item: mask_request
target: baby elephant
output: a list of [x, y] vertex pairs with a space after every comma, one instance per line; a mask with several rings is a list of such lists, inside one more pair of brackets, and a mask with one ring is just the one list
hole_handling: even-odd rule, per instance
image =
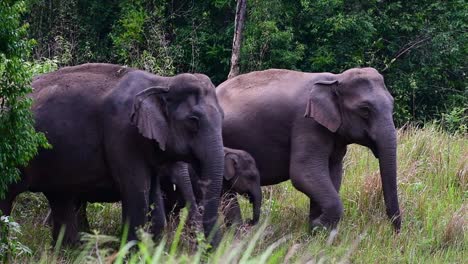
[[[256, 224], [259, 220], [261, 209], [262, 191], [261, 193], [260, 176], [255, 161], [251, 155], [244, 151], [224, 147], [225, 164], [222, 194], [224, 198], [222, 202], [225, 206], [224, 210], [225, 214], [225, 220], [227, 225], [243, 223], [239, 205], [237, 198], [237, 194], [246, 196], [249, 200], [253, 207], [253, 218], [248, 223], [252, 225]], [[163, 175], [162, 178], [168, 177], [172, 178], [172, 182], [176, 187], [175, 191], [172, 184], [163, 186], [164, 200], [166, 212], [174, 211], [176, 214], [187, 201], [190, 206], [189, 211], [192, 219], [199, 214], [197, 205], [201, 200], [204, 192], [206, 192], [206, 184], [200, 181], [193, 168], [182, 162], [178, 162], [165, 169], [163, 173], [168, 173], [172, 175]], [[189, 174], [191, 186], [187, 185], [187, 174]], [[189, 173], [183, 173], [184, 169]]]

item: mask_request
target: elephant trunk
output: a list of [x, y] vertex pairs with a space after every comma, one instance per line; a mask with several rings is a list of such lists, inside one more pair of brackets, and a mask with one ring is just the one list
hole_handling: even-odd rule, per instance
[[206, 238], [211, 238], [211, 243], [215, 245], [218, 243], [219, 238], [217, 230], [213, 230], [216, 224], [218, 215], [218, 210], [220, 203], [221, 192], [223, 179], [224, 167], [224, 155], [223, 144], [221, 136], [221, 132], [219, 135], [212, 136], [209, 141], [204, 143], [198, 150], [197, 156], [199, 157], [200, 163], [200, 178], [205, 184], [203, 187], [203, 202], [204, 212], [202, 221]]
[[250, 195], [250, 202], [252, 203], [253, 209], [253, 218], [250, 222], [251, 225], [254, 225], [258, 223], [260, 217], [261, 209], [262, 197], [262, 193], [260, 188], [258, 188], [258, 190], [253, 191]]
[[377, 144], [380, 172], [387, 215], [391, 220], [396, 231], [399, 232], [401, 225], [401, 216], [399, 206], [397, 190], [397, 146], [396, 131], [392, 120], [385, 122], [387, 124], [380, 127], [381, 131], [378, 136]]

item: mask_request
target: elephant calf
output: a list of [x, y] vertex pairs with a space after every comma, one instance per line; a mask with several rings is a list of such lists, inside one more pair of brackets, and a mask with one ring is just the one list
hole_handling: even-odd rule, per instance
[[[237, 194], [244, 195], [248, 197], [253, 207], [253, 218], [248, 222], [253, 225], [259, 221], [261, 206], [262, 195], [260, 183], [260, 176], [254, 159], [250, 154], [242, 150], [233, 149], [224, 147], [225, 159], [225, 164], [222, 194], [224, 196], [225, 212], [225, 220], [227, 225], [242, 223], [242, 218], [239, 205], [237, 198]], [[173, 182], [162, 187], [165, 194], [165, 202], [166, 212], [172, 212], [176, 213], [188, 202], [190, 209], [190, 216], [195, 222], [199, 214], [197, 205], [200, 203], [206, 188], [204, 184], [199, 179], [193, 169], [189, 168], [186, 163], [179, 162], [166, 167], [162, 172], [161, 178], [170, 177]], [[172, 187], [176, 184], [176, 190]]]

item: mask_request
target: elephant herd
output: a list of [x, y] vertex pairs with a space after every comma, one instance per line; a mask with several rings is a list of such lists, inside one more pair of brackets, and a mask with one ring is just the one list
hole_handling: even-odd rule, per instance
[[0, 203], [0, 212], [10, 215], [13, 201], [18, 194], [26, 191], [43, 192], [50, 204], [53, 239], [57, 239], [61, 228], [65, 226], [64, 243], [73, 243], [79, 240], [78, 232], [87, 227], [85, 206], [87, 202], [122, 202], [122, 221], [129, 226], [128, 240], [136, 240], [136, 229], [151, 221], [151, 233], [159, 235], [165, 225], [168, 211], [185, 205], [189, 206], [189, 216], [202, 224], [205, 235], [215, 245], [220, 238], [219, 230], [216, 226], [221, 197], [227, 197], [226, 221], [233, 222], [242, 221], [236, 194], [246, 195], [254, 207], [251, 225], [259, 221], [262, 195], [260, 186], [276, 184], [288, 180], [310, 199], [309, 227], [335, 228], [343, 214], [343, 206], [339, 193], [342, 178], [343, 160], [349, 144], [355, 143], [368, 147], [379, 161], [386, 211], [396, 231], [400, 230], [401, 220], [397, 194], [396, 169], [396, 131], [393, 121], [393, 99], [385, 86], [383, 77], [374, 68], [354, 68], [339, 74], [325, 73], [309, 73], [276, 69], [247, 73], [228, 80], [216, 87], [206, 75], [185, 73], [170, 77], [163, 77], [139, 70], [111, 64], [91, 63], [62, 69], [36, 77], [32, 84], [33, 111], [36, 130], [44, 133], [53, 148], [39, 150], [38, 154], [25, 168], [20, 168], [21, 180], [9, 186], [6, 196]]

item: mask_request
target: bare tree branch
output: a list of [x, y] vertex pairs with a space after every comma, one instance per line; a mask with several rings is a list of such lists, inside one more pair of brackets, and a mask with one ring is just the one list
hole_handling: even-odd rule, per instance
[[233, 41], [231, 61], [231, 66], [230, 71], [228, 75], [228, 79], [229, 79], [238, 75], [240, 71], [239, 69], [240, 51], [242, 40], [244, 24], [245, 20], [246, 8], [246, 0], [237, 0], [236, 12], [235, 21], [235, 25]]
[[394, 62], [400, 57], [414, 48], [418, 48], [420, 46], [425, 42], [431, 39], [433, 37], [431, 36], [425, 36], [427, 37], [422, 37], [416, 40], [406, 44], [398, 51], [394, 57], [390, 62], [390, 63], [386, 65], [386, 67], [381, 71], [383, 72], [387, 70], [390, 66]]

